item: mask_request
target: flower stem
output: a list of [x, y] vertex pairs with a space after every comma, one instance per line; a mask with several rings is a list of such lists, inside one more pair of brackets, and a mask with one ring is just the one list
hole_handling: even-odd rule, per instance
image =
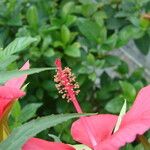
[[139, 135], [141, 136], [138, 136], [139, 141], [141, 142], [144, 148], [144, 150], [150, 150], [150, 144], [144, 135]]

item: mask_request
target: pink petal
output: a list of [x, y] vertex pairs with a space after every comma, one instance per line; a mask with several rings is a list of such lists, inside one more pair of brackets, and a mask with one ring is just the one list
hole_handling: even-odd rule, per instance
[[0, 97], [0, 121], [3, 116], [5, 112], [11, 103], [12, 101], [9, 99], [1, 99]]
[[137, 134], [142, 135], [145, 131], [149, 129], [147, 126], [143, 125], [139, 122], [135, 122], [137, 123], [130, 124], [126, 126], [123, 128], [121, 128], [115, 133], [111, 136], [100, 143], [99, 143], [95, 149], [96, 150], [118, 150], [127, 143], [130, 143], [134, 141], [136, 137]]
[[32, 138], [30, 139], [23, 145], [22, 150], [75, 150], [74, 148], [66, 144], [55, 142], [50, 142], [36, 138]]
[[5, 86], [0, 86], [0, 119], [1, 119], [6, 109], [8, 108], [12, 101], [15, 101], [13, 100], [20, 98], [18, 97], [22, 97], [25, 93], [18, 89], [13, 88]]
[[146, 118], [145, 117], [148, 119], [149, 117], [149, 125], [150, 123], [150, 85], [148, 86], [147, 86], [141, 89], [138, 94], [133, 105], [126, 115], [125, 119], [124, 117], [124, 123], [122, 124], [129, 124], [127, 123], [134, 121], [132, 120], [136, 121], [138, 117], [138, 121], [139, 120], [140, 120], [139, 118], [144, 118], [142, 117]]
[[94, 150], [119, 150], [117, 147], [112, 144], [109, 143], [111, 142], [107, 140], [107, 141], [102, 142], [98, 144], [98, 145], [94, 147]]
[[[112, 148], [115, 147], [115, 149], [114, 150], [118, 149], [123, 146], [127, 143], [129, 143], [135, 140], [136, 136], [137, 135], [141, 135], [145, 132], [150, 129], [150, 86], [149, 86], [142, 88], [138, 94], [136, 99], [132, 107], [131, 108], [124, 117], [121, 124], [120, 129], [109, 138], [105, 141], [102, 143], [100, 143], [99, 147], [103, 147], [104, 145], [108, 145]], [[109, 149], [111, 150], [110, 147]]]
[[[25, 81], [27, 77], [27, 75], [23, 75], [23, 76], [16, 78], [14, 78], [10, 80], [5, 83], [6, 86], [9, 86], [17, 88], [21, 88], [21, 87]], [[29, 69], [30, 63], [29, 65], [29, 61], [27, 61], [20, 70], [25, 70]]]
[[0, 98], [3, 99], [19, 99], [17, 98], [24, 96], [22, 95], [26, 94], [19, 89], [11, 87], [4, 86], [0, 86]]
[[108, 144], [112, 147], [116, 147], [116, 149], [118, 149], [123, 146], [127, 143], [130, 143], [134, 141], [136, 137], [137, 134], [142, 135], [145, 131], [149, 129], [149, 127], [145, 126], [143, 122], [143, 124], [137, 121], [138, 122], [136, 122], [132, 124], [130, 124], [123, 128], [119, 128], [121, 129], [113, 135], [112, 135], [111, 139], [110, 139], [107, 141], [105, 141], [106, 146]]
[[[88, 117], [84, 117], [86, 120], [88, 125], [91, 130], [93, 135], [98, 143], [99, 143], [104, 140], [108, 138], [111, 134], [115, 125], [117, 120], [117, 116], [113, 115], [105, 114], [103, 115], [96, 115]], [[92, 146], [86, 130], [84, 127], [82, 122], [81, 119], [78, 119], [78, 120], [74, 122], [71, 128], [71, 133], [73, 137], [73, 139], [90, 147], [93, 148]]]

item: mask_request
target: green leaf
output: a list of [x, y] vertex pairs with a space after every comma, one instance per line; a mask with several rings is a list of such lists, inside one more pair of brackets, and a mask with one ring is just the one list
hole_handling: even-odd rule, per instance
[[16, 119], [18, 119], [19, 115], [20, 117], [21, 111], [21, 107], [19, 101], [16, 101], [13, 105], [12, 109], [11, 110], [11, 115]]
[[11, 117], [9, 119], [9, 125], [10, 129], [12, 129], [21, 125], [21, 124], [18, 119], [19, 119], [19, 117], [21, 113], [21, 107], [19, 101], [16, 101], [13, 105], [12, 109], [11, 110]]
[[38, 26], [38, 14], [36, 6], [32, 6], [28, 8], [30, 9], [27, 10], [27, 13], [26, 17], [29, 24], [32, 29], [37, 30]]
[[133, 150], [144, 150], [143, 145], [142, 144], [138, 144], [138, 146], [137, 144]]
[[142, 81], [138, 81], [134, 83], [134, 86], [137, 92], [138, 91], [142, 88], [145, 86], [144, 85]]
[[65, 54], [72, 57], [80, 57], [81, 55], [80, 49], [78, 48], [80, 48], [80, 44], [76, 42], [76, 43], [73, 44], [67, 47], [64, 51]]
[[107, 57], [105, 58], [107, 63], [108, 63], [113, 66], [116, 66], [121, 65], [121, 61], [119, 57], [111, 55], [107, 55], [109, 56], [105, 56]]
[[107, 28], [110, 30], [117, 30], [123, 26], [126, 22], [126, 20], [113, 17], [109, 18], [107, 20]]
[[115, 113], [119, 113], [123, 104], [123, 99], [122, 101], [123, 98], [121, 94], [120, 96], [119, 96], [115, 98], [114, 98], [107, 103], [105, 107], [105, 110], [109, 111], [107, 112]]
[[143, 36], [143, 33], [141, 29], [130, 25], [129, 26], [125, 26], [119, 33], [118, 41], [117, 42], [117, 46], [119, 47], [125, 44], [131, 39], [137, 39]]
[[88, 4], [82, 5], [82, 14], [85, 16], [91, 16], [95, 11], [96, 13], [97, 7], [98, 9], [98, 4], [96, 3], [91, 3], [93, 4]]
[[63, 25], [61, 28], [61, 38], [64, 44], [67, 44], [69, 42], [70, 38], [70, 32], [67, 26]]
[[133, 102], [134, 99], [136, 95], [136, 90], [132, 84], [128, 82], [124, 81], [121, 81], [119, 82], [121, 87], [123, 91], [123, 95], [126, 100], [132, 102]]
[[142, 30], [147, 30], [149, 28], [150, 24], [149, 20], [145, 18], [141, 17], [140, 20], [140, 26], [144, 29]]
[[55, 55], [55, 51], [51, 48], [50, 48], [46, 50], [44, 54], [45, 57], [51, 57]]
[[44, 95], [44, 93], [42, 92], [44, 92], [42, 88], [40, 88], [36, 90], [36, 94], [35, 94], [38, 99], [42, 99]]
[[0, 59], [0, 70], [3, 70], [4, 69], [18, 58], [18, 56], [13, 55], [11, 56], [6, 57], [8, 58], [4, 58]]
[[0, 58], [3, 57], [7, 57], [13, 54], [21, 51], [28, 47], [29, 45], [37, 40], [36, 38], [28, 37], [20, 37], [22, 38], [17, 38], [12, 42], [2, 51], [0, 51]]
[[[83, 0], [79, 0], [80, 3], [85, 4], [93, 4], [93, 0], [85, 0], [87, 1]], [[95, 1], [94, 0], [94, 2], [95, 2]]]
[[93, 81], [97, 80], [96, 79], [96, 73], [94, 71], [92, 74], [91, 72], [88, 76], [89, 79]]
[[116, 70], [119, 72], [117, 73], [124, 74], [128, 74], [129, 72], [129, 67], [127, 63], [128, 62], [122, 61], [120, 65], [118, 66]]
[[118, 38], [118, 35], [115, 33], [109, 37], [108, 38], [103, 44], [102, 47], [104, 50], [111, 50], [115, 48]]
[[117, 130], [118, 131], [119, 128], [122, 121], [122, 119], [126, 112], [127, 106], [126, 100], [125, 100], [120, 112], [119, 116], [118, 117], [117, 122], [114, 129], [114, 134]]
[[142, 80], [142, 79], [144, 75], [144, 68], [138, 68], [135, 70], [134, 71], [131, 75], [132, 82], [133, 81], [135, 81]]
[[79, 19], [77, 23], [79, 29], [84, 36], [89, 40], [93, 41], [97, 41], [98, 43], [98, 39], [100, 36], [100, 31], [101, 33], [99, 25], [95, 22], [85, 19]]
[[87, 56], [87, 61], [90, 65], [94, 65], [95, 63], [95, 58], [93, 54], [91, 53], [90, 52]]
[[29, 75], [32, 74], [37, 73], [48, 70], [53, 70], [56, 68], [34, 68], [30, 69], [21, 71], [16, 70], [12, 71], [4, 71], [2, 72], [1, 70], [0, 75], [0, 84], [2, 84], [8, 80], [15, 77], [19, 77], [25, 74]]
[[142, 38], [135, 40], [135, 43], [136, 45], [143, 54], [147, 55], [150, 49], [150, 44], [149, 39], [150, 41], [150, 36], [147, 34], [142, 37]]
[[56, 126], [56, 125], [73, 118], [76, 118], [81, 116], [92, 115], [90, 114], [60, 114], [58, 115], [54, 115], [42, 117], [31, 121], [13, 130], [9, 137], [4, 141], [5, 142], [0, 143], [0, 150], [20, 150], [23, 144], [30, 138], [34, 136], [44, 130], [50, 127]]
[[[132, 146], [132, 145], [133, 144], [126, 144], [126, 146], [125, 146], [120, 150], [140, 150]], [[141, 150], [143, 149], [139, 149]]]
[[22, 110], [19, 117], [19, 121], [22, 123], [29, 120], [30, 119], [35, 116], [35, 114], [37, 110], [42, 104], [43, 103], [30, 103], [32, 104], [27, 104]]
[[68, 2], [63, 6], [62, 11], [62, 16], [66, 16], [67, 15], [72, 11], [74, 4], [75, 3], [71, 1], [69, 2]]

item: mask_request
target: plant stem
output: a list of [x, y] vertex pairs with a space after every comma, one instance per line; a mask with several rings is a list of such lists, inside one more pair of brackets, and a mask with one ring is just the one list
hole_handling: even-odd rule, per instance
[[138, 136], [139, 141], [141, 142], [144, 148], [144, 150], [150, 150], [150, 144], [147, 139], [144, 135], [139, 135], [141, 136]]

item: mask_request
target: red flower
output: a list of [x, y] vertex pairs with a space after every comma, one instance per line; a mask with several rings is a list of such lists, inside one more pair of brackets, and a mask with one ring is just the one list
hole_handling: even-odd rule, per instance
[[[9, 108], [12, 103], [13, 102], [18, 99], [18, 98], [23, 96], [25, 94], [24, 92], [20, 90], [20, 88], [23, 84], [27, 77], [25, 74], [24, 76], [22, 76], [18, 78], [14, 78], [6, 82], [5, 85], [1, 86], [0, 87], [0, 119], [2, 118], [5, 113]], [[20, 69], [23, 70], [29, 69], [29, 62], [26, 62], [22, 68]]]
[[75, 140], [88, 146], [95, 150], [118, 150], [118, 149], [126, 144], [134, 141], [136, 137], [136, 135], [141, 135], [145, 132], [150, 129], [150, 86], [147, 86], [140, 90], [134, 103], [130, 110], [124, 115], [123, 119], [119, 128], [114, 134], [113, 130], [116, 124], [117, 119], [117, 115], [111, 115], [107, 114], [103, 115], [98, 115], [87, 117], [85, 117], [88, 124], [91, 128], [93, 131], [94, 136], [98, 142], [99, 143], [95, 146], [91, 145], [89, 137], [83, 124], [81, 119], [80, 119], [73, 123], [71, 130], [72, 135], [74, 139]]

